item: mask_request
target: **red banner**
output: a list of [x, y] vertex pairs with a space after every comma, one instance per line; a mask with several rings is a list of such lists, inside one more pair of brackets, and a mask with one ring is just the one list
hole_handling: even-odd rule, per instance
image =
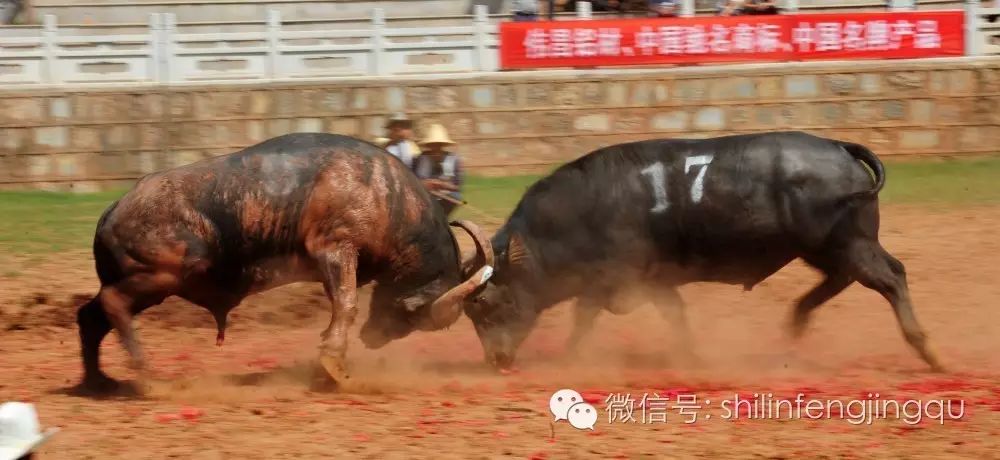
[[875, 59], [959, 56], [964, 54], [964, 11], [946, 11], [807, 14], [752, 16], [519, 22], [500, 23], [500, 66], [504, 69], [727, 62], [748, 61], [785, 61], [831, 59]]

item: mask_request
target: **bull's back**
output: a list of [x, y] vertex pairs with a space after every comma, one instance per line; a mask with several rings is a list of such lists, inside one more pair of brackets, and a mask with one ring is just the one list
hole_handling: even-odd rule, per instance
[[[599, 150], [565, 166], [531, 188], [510, 221], [537, 243], [533, 248], [548, 270], [602, 270], [608, 273], [625, 273], [623, 267], [639, 271], [662, 269], [681, 271], [676, 275], [696, 279], [742, 278], [747, 272], [771, 270], [767, 263], [779, 263], [832, 225], [833, 215], [816, 215], [816, 211], [829, 208], [840, 199], [871, 185], [871, 179], [860, 165], [832, 141], [800, 133], [773, 133], [762, 135], [731, 136], [701, 140], [659, 140], [630, 143]], [[803, 232], [803, 221], [807, 219], [810, 228]]]
[[[402, 164], [373, 145], [345, 136], [305, 133], [277, 137], [232, 154], [209, 159], [144, 177], [119, 203], [102, 227], [109, 245], [119, 247], [141, 262], [155, 265], [166, 244], [184, 253], [183, 270], [203, 270], [213, 282], [239, 290], [257, 290], [282, 281], [307, 277], [312, 268], [307, 256], [307, 240], [311, 226], [335, 226], [340, 220], [360, 217], [345, 215], [346, 210], [357, 209], [356, 200], [368, 198], [352, 192], [373, 188], [373, 182], [385, 182], [387, 177], [403, 182], [399, 187], [415, 187]], [[365, 211], [376, 215], [380, 210], [368, 207]]]

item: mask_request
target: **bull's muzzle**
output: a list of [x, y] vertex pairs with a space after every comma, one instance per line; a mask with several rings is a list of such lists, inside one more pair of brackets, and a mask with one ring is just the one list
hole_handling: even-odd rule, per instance
[[385, 334], [370, 328], [363, 328], [360, 333], [360, 339], [365, 346], [370, 349], [378, 349], [388, 344], [392, 339]]

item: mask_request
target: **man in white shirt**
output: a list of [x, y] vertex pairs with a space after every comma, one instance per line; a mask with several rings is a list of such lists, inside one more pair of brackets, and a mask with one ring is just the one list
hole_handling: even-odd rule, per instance
[[414, 134], [412, 120], [408, 119], [405, 114], [397, 113], [390, 118], [386, 126], [388, 133], [388, 138], [380, 145], [393, 155], [400, 159], [408, 168], [412, 168], [414, 159], [420, 154], [420, 148], [412, 139]]

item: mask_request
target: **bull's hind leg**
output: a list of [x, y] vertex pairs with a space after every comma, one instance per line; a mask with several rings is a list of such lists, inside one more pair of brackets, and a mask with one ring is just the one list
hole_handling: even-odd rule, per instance
[[89, 391], [98, 392], [112, 391], [118, 387], [117, 382], [106, 375], [100, 368], [100, 344], [113, 327], [118, 331], [123, 345], [130, 356], [131, 367], [141, 369], [144, 365], [143, 354], [132, 324], [132, 317], [145, 309], [161, 302], [167, 295], [165, 288], [175, 278], [168, 276], [144, 273], [132, 276], [110, 286], [103, 286], [96, 297], [78, 309], [77, 317], [84, 368], [83, 387]]
[[789, 327], [789, 334], [794, 339], [799, 339], [804, 333], [808, 325], [811, 314], [814, 310], [840, 293], [853, 283], [853, 279], [848, 275], [842, 267], [838, 267], [836, 263], [830, 262], [826, 257], [818, 256], [804, 258], [809, 264], [823, 271], [826, 276], [824, 280], [801, 298], [796, 305]]
[[321, 335], [322, 341], [320, 348], [320, 362], [328, 374], [336, 381], [341, 382], [348, 377], [345, 362], [347, 347], [347, 333], [357, 314], [357, 252], [351, 246], [343, 246], [321, 254], [316, 257], [323, 278], [324, 288], [332, 307], [330, 323]]
[[902, 263], [887, 252], [877, 241], [862, 239], [850, 244], [848, 251], [849, 264], [854, 277], [863, 285], [878, 292], [890, 302], [906, 340], [935, 372], [944, 370], [936, 354], [932, 349], [926, 334], [918, 322], [913, 309], [906, 280], [905, 269]]
[[145, 366], [145, 359], [133, 325], [133, 317], [148, 308], [162, 302], [176, 287], [178, 279], [175, 275], [163, 272], [134, 274], [111, 286], [105, 286], [101, 288], [98, 298], [106, 316], [110, 323], [118, 333], [124, 347], [130, 356], [130, 367], [141, 371]]
[[117, 382], [106, 375], [100, 368], [100, 345], [112, 326], [102, 308], [99, 297], [95, 298], [80, 307], [77, 313], [77, 320], [81, 345], [81, 350], [84, 367], [84, 375], [82, 385], [85, 389], [95, 392], [105, 392], [112, 391], [117, 388]]

